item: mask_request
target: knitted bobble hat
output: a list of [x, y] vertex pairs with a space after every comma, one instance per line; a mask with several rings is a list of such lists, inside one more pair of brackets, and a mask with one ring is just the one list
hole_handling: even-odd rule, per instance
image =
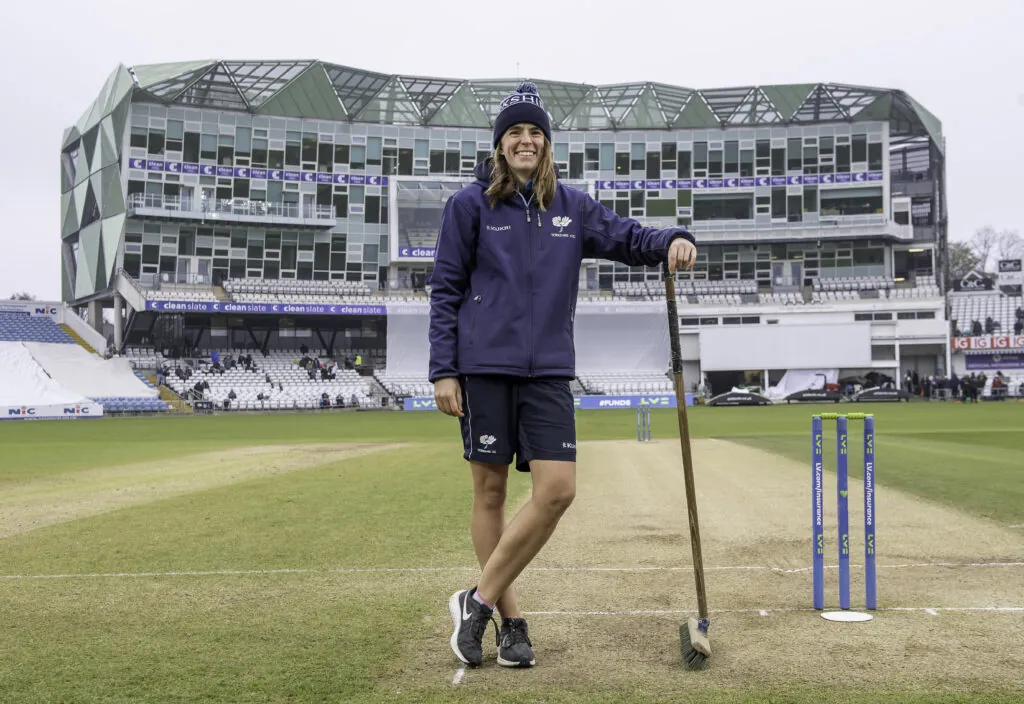
[[509, 95], [500, 103], [494, 129], [493, 142], [496, 148], [504, 134], [510, 127], [518, 123], [524, 122], [536, 125], [543, 131], [549, 142], [551, 142], [551, 130], [549, 117], [536, 85], [529, 81], [523, 81], [515, 92]]

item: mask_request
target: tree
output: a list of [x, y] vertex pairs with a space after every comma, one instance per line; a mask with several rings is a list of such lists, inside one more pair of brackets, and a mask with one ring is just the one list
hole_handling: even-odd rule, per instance
[[947, 290], [952, 287], [953, 283], [960, 280], [971, 271], [979, 267], [980, 257], [975, 253], [973, 245], [965, 242], [956, 241], [949, 244], [947, 252], [948, 261], [949, 279], [946, 283]]
[[978, 266], [984, 271], [989, 271], [989, 260], [993, 251], [999, 242], [1000, 234], [992, 226], [986, 226], [976, 231], [970, 242], [971, 247], [978, 260]]
[[998, 259], [1016, 259], [1021, 258], [1024, 253], [1024, 241], [1016, 230], [1004, 230], [999, 233], [997, 241], [996, 251]]
[[38, 299], [35, 296], [27, 292], [18, 292], [10, 295], [9, 300], [15, 300], [34, 301]]

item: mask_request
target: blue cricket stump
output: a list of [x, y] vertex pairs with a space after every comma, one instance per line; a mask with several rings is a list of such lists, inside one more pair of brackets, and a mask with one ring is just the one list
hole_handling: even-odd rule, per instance
[[651, 440], [651, 415], [649, 406], [641, 406], [637, 408], [637, 438], [639, 442], [646, 442]]
[[838, 510], [837, 514], [838, 534], [839, 594], [840, 608], [846, 610], [850, 609], [850, 563], [848, 501], [848, 422], [846, 417], [840, 417], [837, 421], [837, 496]]
[[871, 416], [864, 420], [864, 519], [865, 541], [865, 573], [866, 609], [876, 610], [876, 572], [875, 568], [876, 542], [875, 513], [874, 458], [874, 420]]
[[816, 610], [824, 610], [824, 536], [823, 503], [823, 420], [836, 420], [836, 463], [837, 496], [839, 605], [842, 610], [850, 610], [850, 547], [848, 486], [849, 420], [864, 420], [863, 452], [864, 470], [864, 502], [865, 608], [872, 610], [877, 609], [875, 475], [875, 436], [874, 417], [864, 413], [823, 413], [812, 417], [812, 547], [813, 605]]
[[813, 601], [815, 609], [820, 610], [824, 608], [824, 538], [823, 515], [823, 455], [822, 448], [823, 426], [821, 417], [813, 417], [812, 422], [812, 552], [813, 576]]

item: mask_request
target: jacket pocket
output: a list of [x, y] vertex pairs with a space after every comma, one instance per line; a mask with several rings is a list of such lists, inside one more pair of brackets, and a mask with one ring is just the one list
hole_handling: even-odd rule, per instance
[[467, 346], [472, 347], [477, 335], [477, 323], [483, 303], [483, 294], [473, 294], [469, 300], [470, 309], [469, 310], [469, 333], [467, 341]]

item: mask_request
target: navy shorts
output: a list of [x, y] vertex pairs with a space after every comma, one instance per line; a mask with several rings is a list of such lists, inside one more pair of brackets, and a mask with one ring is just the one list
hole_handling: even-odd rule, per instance
[[465, 459], [503, 465], [511, 464], [515, 456], [517, 471], [530, 472], [529, 461], [534, 460], [576, 461], [575, 412], [569, 378], [527, 378], [498, 375], [463, 375], [460, 379], [462, 390], [463, 416], [460, 420]]

